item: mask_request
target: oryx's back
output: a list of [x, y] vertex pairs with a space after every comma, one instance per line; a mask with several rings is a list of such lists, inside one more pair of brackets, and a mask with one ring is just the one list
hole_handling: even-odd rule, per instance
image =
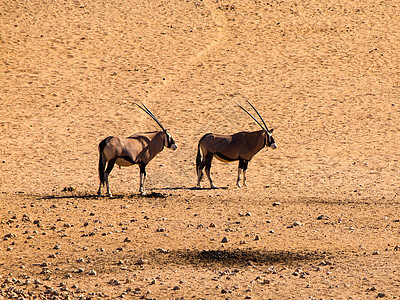
[[200, 143], [200, 147], [207, 147], [207, 150], [210, 152], [216, 153], [222, 150], [228, 144], [232, 142], [232, 136], [230, 135], [222, 135], [218, 134], [208, 133], [201, 138], [199, 142]]

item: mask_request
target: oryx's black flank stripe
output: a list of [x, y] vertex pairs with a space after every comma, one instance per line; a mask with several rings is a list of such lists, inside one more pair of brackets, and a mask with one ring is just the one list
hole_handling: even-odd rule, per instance
[[239, 159], [233, 159], [226, 156], [221, 153], [217, 152], [219, 153], [215, 153], [213, 154], [224, 160], [231, 162], [238, 160]]

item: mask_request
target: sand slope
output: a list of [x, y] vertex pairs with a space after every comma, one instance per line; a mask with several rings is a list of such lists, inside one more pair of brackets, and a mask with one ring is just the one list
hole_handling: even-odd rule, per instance
[[[21, 274], [47, 281], [47, 285], [59, 289], [60, 282], [65, 282], [71, 298], [100, 292], [114, 298], [127, 289], [130, 297], [168, 298], [173, 297], [222, 298], [297, 298], [301, 289], [303, 297], [366, 298], [382, 294], [399, 297], [398, 252], [394, 251], [399, 239], [400, 79], [400, 7], [396, 1], [311, 1], [296, 3], [289, 1], [58, 1], [3, 1], [0, 5], [0, 163], [1, 236], [16, 234], [0, 242], [0, 273], [7, 282], [1, 288], [4, 296], [10, 286], [43, 294], [47, 288], [11, 282]], [[245, 105], [247, 98], [257, 107], [273, 132], [278, 148], [260, 151], [249, 164], [247, 189], [235, 188], [237, 164], [213, 163], [212, 175], [218, 190], [196, 190], [195, 157], [199, 138], [207, 132], [226, 133], [259, 130], [258, 125], [236, 107], [235, 102]], [[109, 179], [116, 199], [94, 198], [98, 185], [98, 143], [108, 135], [128, 136], [133, 133], [159, 129], [158, 125], [133, 104], [139, 100], [144, 102], [170, 131], [179, 146], [177, 151], [164, 150], [147, 167], [147, 189], [166, 198], [138, 197], [139, 172], [137, 167], [113, 170]], [[84, 248], [99, 276], [73, 272]], [[48, 260], [48, 250], [62, 241], [65, 248], [50, 262], [51, 276], [36, 265]], [[107, 225], [113, 225], [103, 240], [80, 238], [85, 232], [108, 232]], [[126, 251], [116, 251], [127, 236], [133, 241]], [[110, 276], [126, 283], [122, 285], [108, 284]], [[81, 294], [71, 287], [88, 286]], [[41, 219], [40, 231], [32, 221]], [[328, 215], [328, 220], [316, 220], [319, 215]], [[126, 269], [117, 264], [120, 259], [127, 264]], [[147, 263], [135, 265], [138, 258], [144, 259]], [[60, 192], [66, 187], [72, 187], [73, 192]], [[332, 261], [333, 265], [319, 265], [326, 260]], [[219, 243], [225, 235], [229, 243]], [[296, 221], [302, 225], [288, 228]], [[223, 249], [224, 255], [213, 252]]]

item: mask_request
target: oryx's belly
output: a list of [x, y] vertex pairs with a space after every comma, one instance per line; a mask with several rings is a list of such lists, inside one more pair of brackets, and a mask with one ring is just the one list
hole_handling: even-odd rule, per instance
[[126, 167], [134, 165], [130, 162], [122, 158], [118, 158], [116, 162], [117, 165], [121, 167]]
[[219, 160], [223, 162], [227, 163], [235, 161], [235, 160], [229, 158], [220, 154], [215, 154], [215, 157]]

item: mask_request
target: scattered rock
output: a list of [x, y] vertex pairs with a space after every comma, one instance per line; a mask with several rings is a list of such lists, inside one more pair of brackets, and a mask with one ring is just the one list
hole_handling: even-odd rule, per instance
[[98, 274], [97, 273], [95, 270], [94, 270], [90, 270], [88, 274], [93, 276]]
[[384, 293], [381, 292], [377, 294], [377, 298], [382, 298], [386, 296]]
[[72, 192], [76, 190], [74, 187], [70, 186], [66, 187], [65, 186], [62, 190], [62, 192]]
[[271, 205], [276, 206], [282, 205], [281, 204], [280, 202], [275, 202]]
[[228, 242], [228, 238], [226, 237], [224, 237], [221, 241], [221, 243], [227, 243]]
[[136, 261], [135, 264], [136, 265], [143, 265], [149, 261], [142, 259], [140, 259]]
[[115, 279], [111, 279], [108, 283], [108, 284], [116, 286], [121, 285], [121, 283], [119, 281]]

